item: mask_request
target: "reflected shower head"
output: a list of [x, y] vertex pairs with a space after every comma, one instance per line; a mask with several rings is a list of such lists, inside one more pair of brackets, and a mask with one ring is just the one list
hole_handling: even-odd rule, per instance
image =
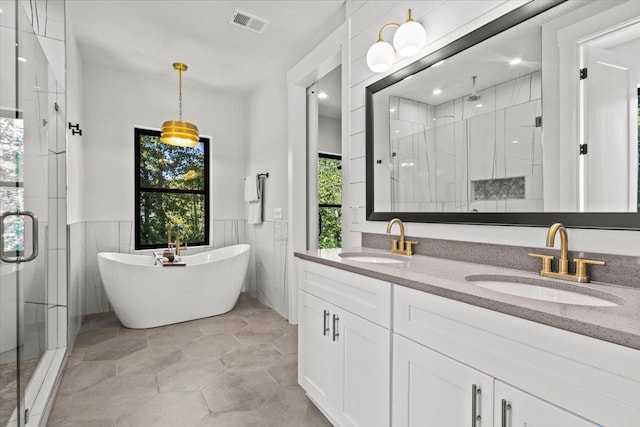
[[477, 76], [473, 76], [472, 79], [472, 90], [471, 95], [466, 99], [469, 101], [476, 101], [480, 99], [480, 95], [477, 95], [475, 92], [475, 85]]

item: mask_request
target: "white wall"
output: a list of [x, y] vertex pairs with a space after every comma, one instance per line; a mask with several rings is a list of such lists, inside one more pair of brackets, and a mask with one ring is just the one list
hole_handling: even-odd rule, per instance
[[[344, 154], [345, 158], [349, 158], [349, 189], [345, 203], [348, 208], [345, 213], [347, 227], [344, 246], [359, 245], [359, 232], [384, 233], [386, 224], [382, 222], [368, 222], [365, 218], [364, 163], [365, 87], [386, 75], [373, 74], [366, 66], [366, 52], [371, 43], [375, 40], [380, 27], [386, 23], [401, 20], [409, 7], [413, 10], [413, 17], [426, 27], [428, 44], [418, 57], [399, 61], [391, 68], [390, 73], [436, 50], [450, 42], [525, 3], [521, 1], [444, 1], [440, 2], [402, 1], [347, 1], [347, 16], [351, 25], [350, 43], [351, 61], [349, 65], [350, 140], [349, 151], [358, 155]], [[540, 247], [544, 246], [545, 229], [533, 227], [512, 227], [408, 223], [407, 231], [408, 235], [458, 240]], [[640, 255], [639, 232], [599, 230], [570, 230], [570, 249], [634, 255]]]
[[[87, 221], [131, 221], [134, 217], [134, 128], [138, 126], [158, 129], [165, 120], [176, 119], [178, 114], [177, 84], [174, 80], [161, 81], [92, 64], [84, 64], [83, 95], [85, 110], [84, 122], [85, 166], [87, 171], [85, 185], [85, 212]], [[189, 85], [188, 73], [184, 76], [183, 105], [183, 118], [199, 126], [201, 135], [211, 137], [211, 171], [211, 220], [244, 218], [243, 186], [247, 120], [245, 96], [215, 92], [206, 88]], [[168, 66], [167, 74], [172, 77], [175, 72]]]
[[265, 79], [265, 83], [252, 92], [249, 99], [249, 123], [247, 157], [247, 162], [244, 169], [246, 175], [268, 172], [270, 177], [264, 181], [264, 221], [274, 221], [274, 208], [282, 208], [285, 221], [287, 217], [286, 209], [287, 199], [287, 97], [286, 72], [282, 70]]
[[341, 121], [335, 118], [323, 116], [319, 116], [318, 131], [318, 151], [324, 153], [336, 154], [340, 155], [342, 151], [341, 128]]

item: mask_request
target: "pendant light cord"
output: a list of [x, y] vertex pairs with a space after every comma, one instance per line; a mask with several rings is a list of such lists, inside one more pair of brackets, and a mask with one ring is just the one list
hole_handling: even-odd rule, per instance
[[182, 71], [181, 69], [177, 70], [179, 71], [179, 119], [182, 120]]

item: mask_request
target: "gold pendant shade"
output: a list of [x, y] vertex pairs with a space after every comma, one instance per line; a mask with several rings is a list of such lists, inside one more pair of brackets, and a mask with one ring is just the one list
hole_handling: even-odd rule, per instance
[[188, 69], [187, 65], [180, 63], [173, 63], [173, 68], [177, 70], [179, 74], [179, 120], [169, 120], [164, 122], [161, 129], [161, 134], [160, 141], [163, 143], [176, 146], [187, 147], [193, 147], [199, 144], [199, 132], [197, 126], [189, 122], [182, 120], [182, 73]]

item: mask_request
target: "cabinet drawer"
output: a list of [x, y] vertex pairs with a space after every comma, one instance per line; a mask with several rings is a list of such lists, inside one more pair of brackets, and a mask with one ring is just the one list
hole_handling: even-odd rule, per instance
[[303, 290], [364, 318], [390, 330], [391, 320], [391, 284], [383, 281], [320, 264], [307, 261], [302, 261], [299, 273], [299, 289]]

